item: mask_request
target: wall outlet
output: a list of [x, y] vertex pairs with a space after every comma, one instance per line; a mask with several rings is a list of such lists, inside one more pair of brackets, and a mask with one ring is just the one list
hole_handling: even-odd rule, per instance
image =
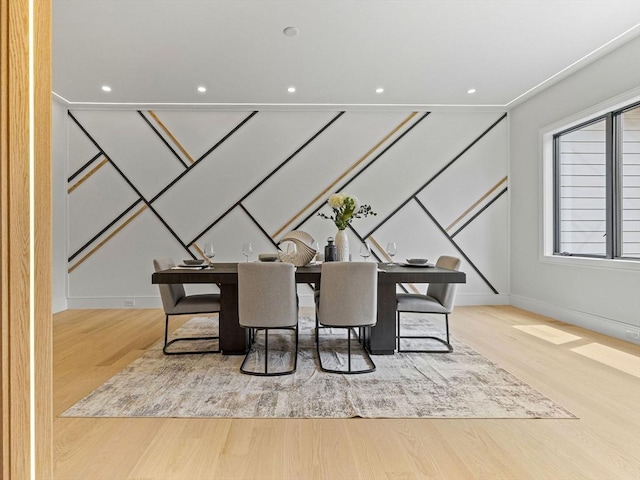
[[135, 300], [131, 299], [128, 299], [124, 300], [124, 306], [128, 307], [132, 307], [135, 306]]
[[628, 339], [636, 341], [640, 340], [640, 330], [628, 329], [626, 331], [626, 335]]

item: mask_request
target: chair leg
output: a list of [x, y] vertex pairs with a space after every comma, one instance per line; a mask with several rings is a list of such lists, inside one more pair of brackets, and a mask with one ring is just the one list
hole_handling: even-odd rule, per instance
[[[253, 331], [252, 340], [256, 340], [257, 338], [257, 331], [261, 330], [265, 330], [265, 345], [264, 352], [265, 358], [264, 367], [264, 371], [259, 371], [247, 370], [245, 366], [251, 354], [256, 351], [252, 341], [252, 345], [249, 352], [246, 354], [240, 367], [241, 373], [249, 375], [260, 376], [279, 376], [293, 374], [297, 368], [297, 361], [299, 341], [298, 330], [298, 324], [293, 327], [287, 327], [270, 329], [266, 328], [251, 328], [250, 331]], [[269, 330], [294, 330], [295, 342], [293, 368], [290, 370], [279, 372], [269, 372], [268, 367], [268, 358], [269, 348], [268, 346]]]
[[316, 313], [315, 320], [315, 341], [317, 345], [319, 338], [319, 321]]
[[265, 355], [264, 353], [265, 359], [265, 366], [264, 370], [265, 376], [268, 372], [268, 352], [269, 354], [268, 345], [268, 338], [269, 330], [265, 328]]
[[376, 366], [364, 345], [362, 348], [362, 352], [366, 362], [370, 365], [370, 368], [359, 370], [352, 370], [352, 364], [351, 339], [352, 327], [335, 327], [331, 326], [331, 328], [346, 328], [347, 330], [348, 369], [346, 370], [330, 369], [324, 366], [320, 350], [320, 343], [319, 338], [316, 343], [316, 347], [319, 365], [322, 371], [330, 373], [353, 374], [369, 373], [376, 370]]
[[[401, 333], [400, 311], [397, 314], [397, 333], [396, 337], [397, 341], [397, 351], [403, 353], [449, 353], [453, 352], [453, 347], [450, 342], [449, 326], [448, 319], [448, 314], [444, 314], [445, 318], [446, 340], [435, 336], [403, 336]], [[401, 349], [401, 339], [425, 339], [434, 340], [444, 345], [446, 349]]]
[[220, 353], [219, 342], [217, 349], [209, 350], [197, 350], [170, 352], [167, 347], [177, 342], [192, 341], [219, 340], [219, 336], [188, 337], [175, 338], [168, 342], [169, 319], [169, 315], [165, 315], [165, 329], [163, 350], [163, 354], [168, 355], [202, 354], [213, 353]]

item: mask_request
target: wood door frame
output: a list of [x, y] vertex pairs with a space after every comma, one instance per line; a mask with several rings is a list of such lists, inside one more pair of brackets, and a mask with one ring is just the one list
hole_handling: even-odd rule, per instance
[[52, 444], [52, 396], [51, 215], [51, 0], [0, 0], [0, 300], [0, 366], [2, 385], [0, 427], [2, 438], [0, 453], [0, 477], [8, 479], [53, 479]]

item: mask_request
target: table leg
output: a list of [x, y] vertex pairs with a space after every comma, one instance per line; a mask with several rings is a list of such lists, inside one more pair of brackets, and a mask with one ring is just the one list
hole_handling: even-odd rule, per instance
[[371, 354], [382, 355], [389, 355], [395, 353], [395, 343], [396, 327], [395, 323], [396, 313], [396, 287], [395, 283], [378, 283], [378, 290], [377, 322], [376, 326], [372, 327], [370, 333], [368, 341], [369, 350]]
[[238, 313], [238, 288], [237, 284], [220, 284], [221, 307], [219, 327], [220, 333], [220, 348], [223, 355], [244, 355], [248, 350], [248, 330], [240, 327]]

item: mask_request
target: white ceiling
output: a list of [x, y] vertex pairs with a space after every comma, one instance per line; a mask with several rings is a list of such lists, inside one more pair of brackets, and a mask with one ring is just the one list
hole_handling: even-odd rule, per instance
[[[53, 0], [53, 62], [54, 92], [71, 103], [165, 104], [320, 105], [488, 105], [508, 108], [640, 33], [640, 0], [288, 0]], [[293, 25], [300, 30], [296, 37], [284, 36], [283, 28]], [[103, 83], [112, 86], [110, 94], [100, 90]], [[209, 89], [203, 95], [195, 90], [201, 84]], [[381, 95], [374, 92], [379, 85], [386, 90]], [[287, 92], [289, 85], [298, 89], [293, 95]], [[469, 88], [478, 89], [474, 95], [467, 94]]]

